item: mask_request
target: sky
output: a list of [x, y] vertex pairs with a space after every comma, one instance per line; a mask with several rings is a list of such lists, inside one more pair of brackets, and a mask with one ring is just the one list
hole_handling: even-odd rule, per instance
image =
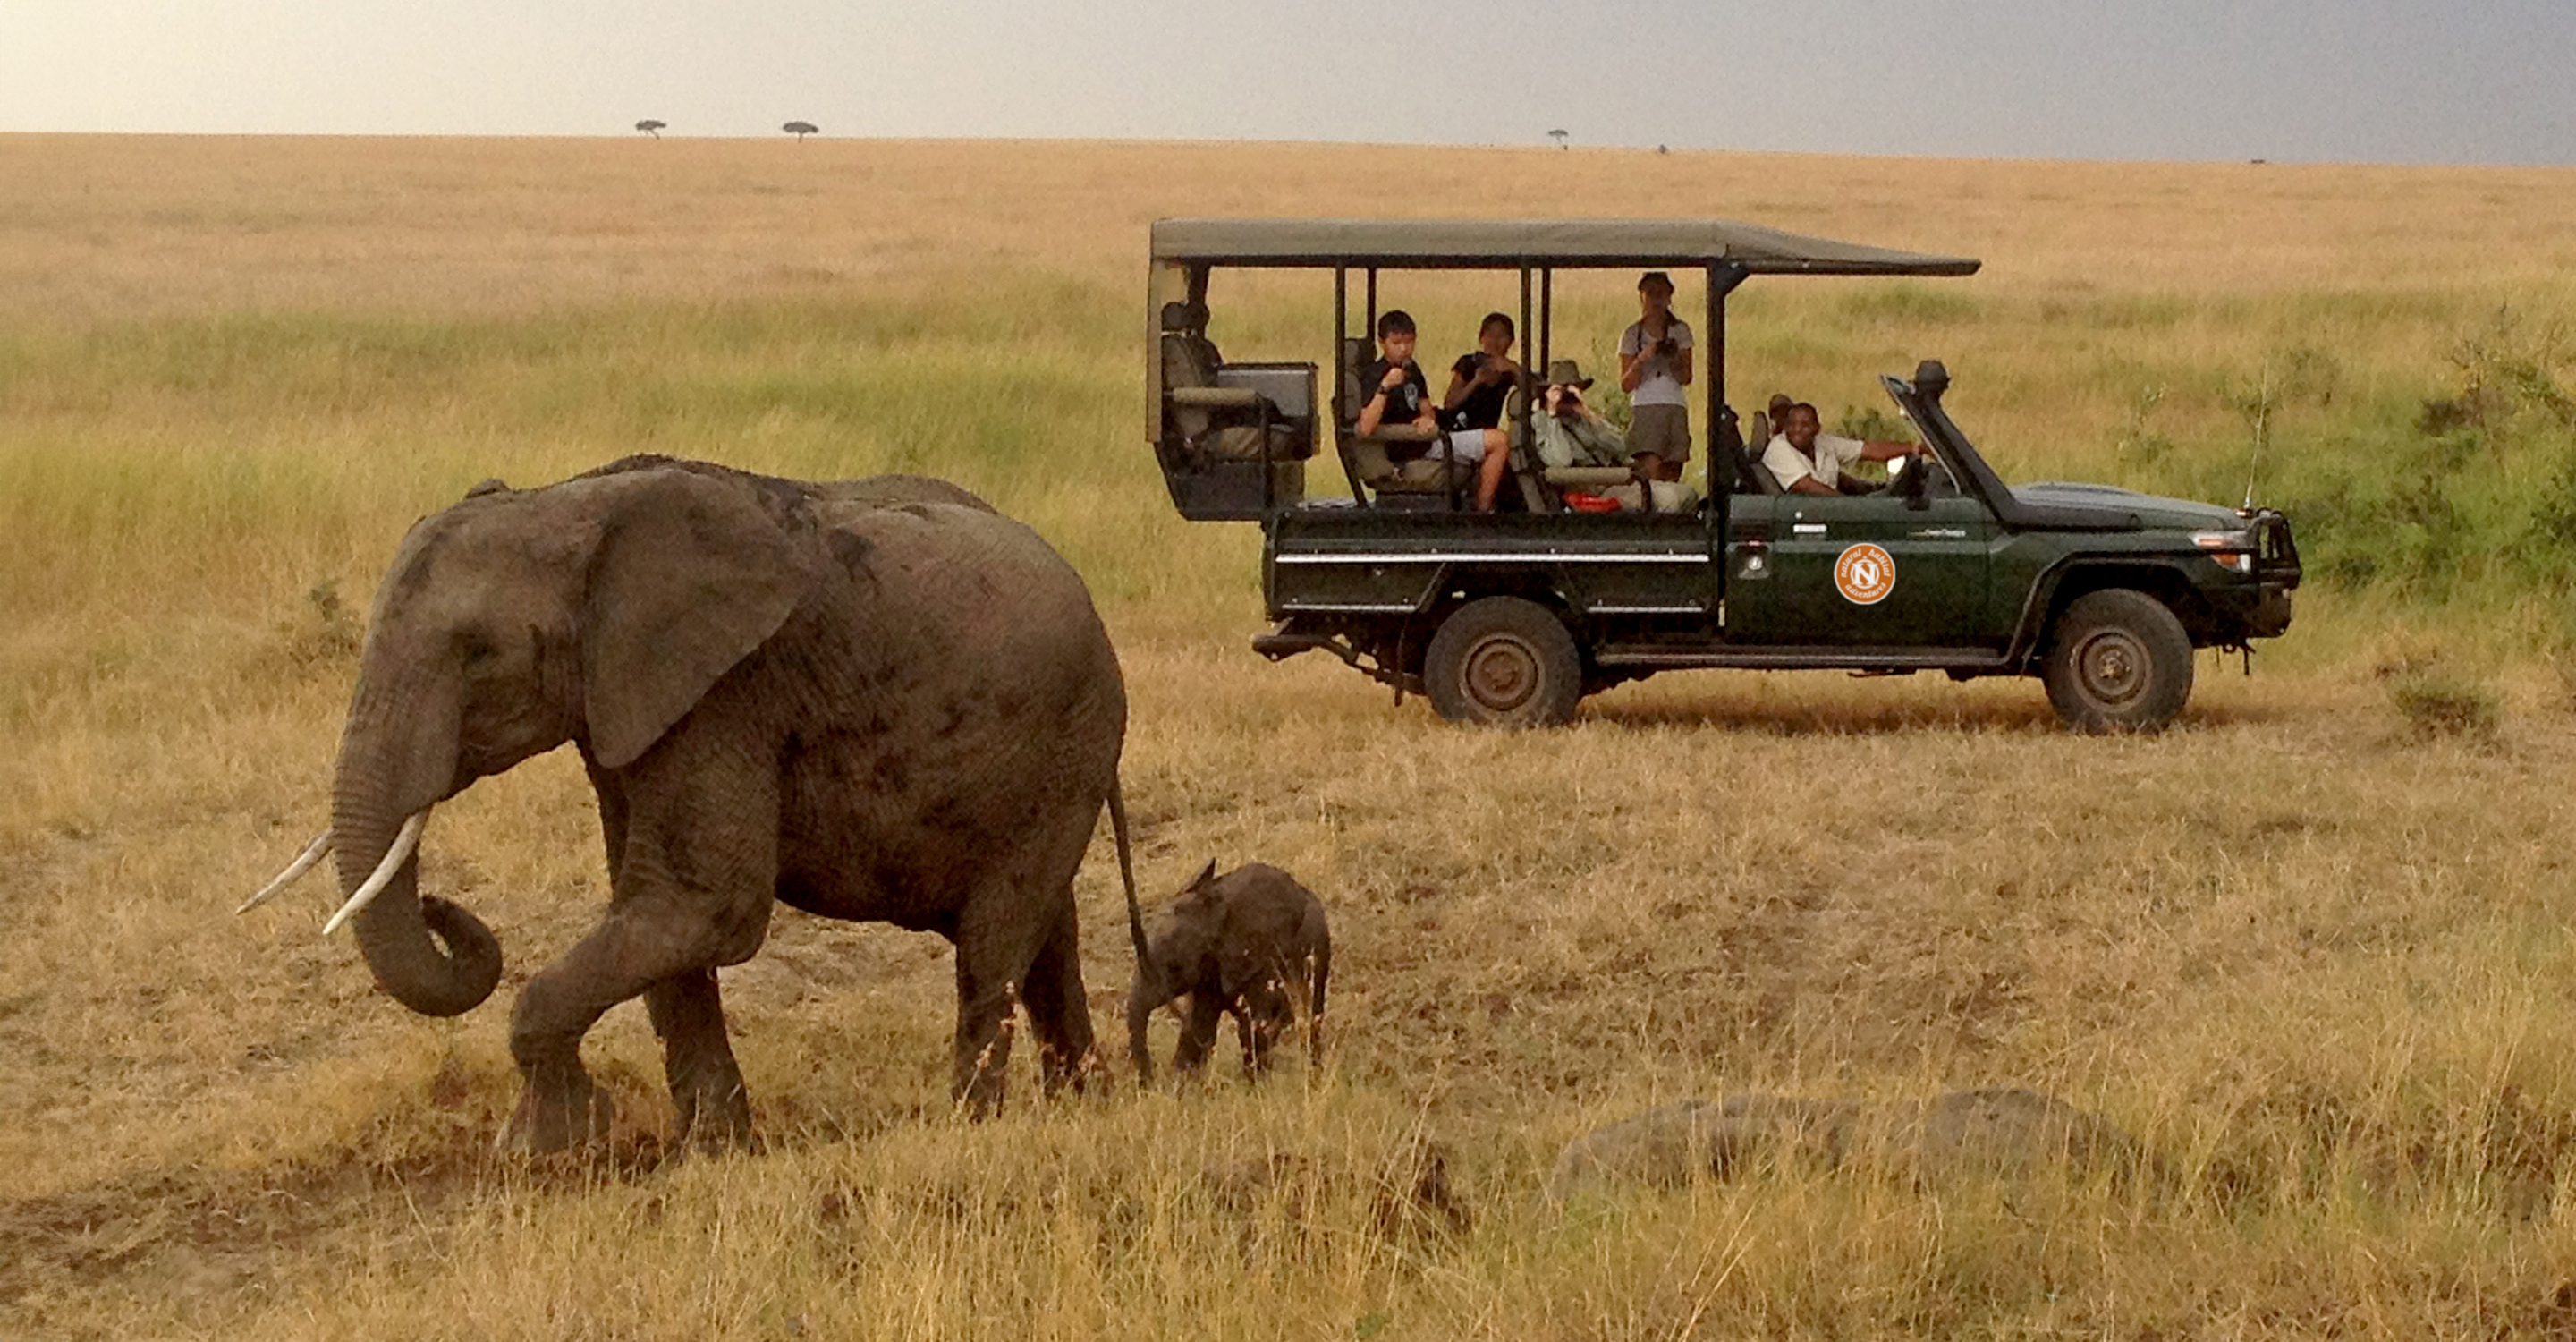
[[2576, 165], [2576, 0], [1488, 0], [1481, 4], [1348, 0], [1096, 0], [1062, 5], [979, 0], [242, 0], [0, 0], [0, 131], [630, 136], [642, 117], [668, 122], [667, 135], [772, 136], [791, 118], [841, 136], [1227, 138], [1431, 144], [1540, 144], [1561, 128], [1571, 144], [2009, 158], [2235, 160]]

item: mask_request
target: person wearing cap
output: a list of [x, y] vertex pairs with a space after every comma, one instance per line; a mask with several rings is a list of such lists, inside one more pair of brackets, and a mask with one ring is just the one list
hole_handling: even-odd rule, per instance
[[[1435, 432], [1421, 458], [1476, 465], [1478, 473], [1474, 504], [1478, 511], [1491, 512], [1508, 464], [1508, 438], [1499, 428], [1443, 429], [1420, 366], [1412, 359], [1418, 336], [1414, 319], [1401, 309], [1382, 313], [1376, 328], [1382, 356], [1362, 369], [1359, 377], [1364, 399], [1353, 426], [1359, 436], [1368, 437], [1387, 424], [1407, 424]], [[1395, 456], [1395, 445], [1390, 444], [1390, 457]]]
[[1630, 395], [1631, 419], [1628, 440], [1632, 452], [1655, 459], [1649, 465], [1653, 479], [1678, 480], [1691, 451], [1686, 389], [1693, 382], [1692, 349], [1694, 344], [1690, 327], [1672, 314], [1673, 283], [1664, 271], [1647, 271], [1638, 283], [1642, 317], [1623, 332], [1618, 343], [1621, 388]]
[[1845, 468], [1863, 461], [1884, 462], [1928, 452], [1922, 445], [1880, 440], [1861, 440], [1821, 433], [1819, 413], [1811, 403], [1797, 402], [1779, 418], [1780, 431], [1766, 447], [1761, 461], [1785, 491], [1818, 495], [1870, 492], [1871, 487], [1844, 473]]

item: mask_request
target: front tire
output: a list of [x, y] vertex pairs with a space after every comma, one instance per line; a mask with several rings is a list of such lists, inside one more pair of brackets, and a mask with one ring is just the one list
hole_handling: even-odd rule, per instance
[[2041, 671], [2051, 705], [2067, 726], [2090, 733], [2158, 731], [2181, 712], [2192, 687], [2194, 667], [2190, 639], [2173, 611], [2150, 595], [2131, 589], [2107, 589], [2080, 596], [2058, 617]]
[[1423, 676], [1427, 695], [1439, 716], [1453, 722], [1512, 728], [1557, 725], [1570, 721], [1582, 689], [1581, 659], [1570, 632], [1551, 610], [1523, 598], [1496, 596], [1469, 602], [1444, 621], [1427, 647]]

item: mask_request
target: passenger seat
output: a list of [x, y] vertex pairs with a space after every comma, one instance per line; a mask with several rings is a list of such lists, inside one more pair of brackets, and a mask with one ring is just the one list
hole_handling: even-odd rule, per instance
[[1739, 484], [1735, 492], [1771, 496], [1784, 493], [1783, 488], [1761, 459], [1773, 433], [1765, 411], [1755, 411], [1749, 419], [1749, 433], [1736, 444], [1739, 455]]
[[1343, 343], [1342, 374], [1334, 408], [1340, 453], [1357, 478], [1377, 495], [1446, 497], [1454, 488], [1472, 488], [1473, 473], [1463, 466], [1446, 469], [1441, 461], [1418, 457], [1398, 464], [1390, 457], [1389, 443], [1422, 444], [1432, 440], [1434, 433], [1410, 424], [1381, 426], [1376, 433], [1363, 437], [1356, 433], [1357, 414], [1366, 401], [1359, 383], [1361, 370], [1376, 358], [1373, 342], [1364, 338], [1346, 338]]
[[1201, 303], [1171, 302], [1162, 309], [1161, 359], [1167, 435], [1176, 437], [1184, 455], [1219, 461], [1261, 461], [1266, 427], [1273, 462], [1301, 459], [1311, 451], [1295, 425], [1285, 422], [1278, 409], [1250, 388], [1221, 387], [1216, 372], [1222, 361], [1215, 346], [1204, 334], [1208, 313]]

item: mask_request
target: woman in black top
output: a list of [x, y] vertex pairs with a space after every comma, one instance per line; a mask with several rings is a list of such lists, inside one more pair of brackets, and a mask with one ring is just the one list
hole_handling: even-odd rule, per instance
[[1478, 350], [1462, 356], [1453, 366], [1453, 379], [1442, 401], [1441, 424], [1448, 431], [1499, 428], [1507, 394], [1519, 377], [1520, 367], [1508, 356], [1517, 336], [1514, 321], [1502, 312], [1492, 312], [1480, 324]]

